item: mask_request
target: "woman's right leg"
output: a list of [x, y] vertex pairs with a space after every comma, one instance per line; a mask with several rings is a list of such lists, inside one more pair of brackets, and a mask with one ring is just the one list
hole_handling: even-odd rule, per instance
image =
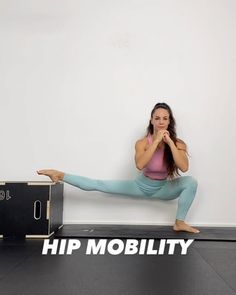
[[41, 170], [37, 172], [40, 175], [45, 175], [50, 177], [52, 181], [56, 182], [58, 181], [62, 181], [77, 187], [83, 190], [88, 191], [100, 191], [106, 193], [117, 194], [125, 196], [140, 197], [144, 197], [146, 196], [144, 192], [140, 190], [138, 186], [134, 180], [99, 180], [93, 179], [86, 177], [64, 173], [56, 170]]
[[144, 193], [140, 190], [134, 180], [99, 180], [81, 176], [69, 174], [65, 174], [63, 180], [65, 182], [86, 191], [98, 191], [106, 193], [124, 195], [124, 196], [141, 197], [145, 197]]

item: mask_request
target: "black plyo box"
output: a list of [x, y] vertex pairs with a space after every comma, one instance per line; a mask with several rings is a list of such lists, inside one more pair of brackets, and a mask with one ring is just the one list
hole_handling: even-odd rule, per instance
[[6, 237], [23, 236], [26, 238], [45, 238], [49, 237], [60, 228], [63, 226], [63, 194], [64, 184], [59, 182], [59, 183], [36, 181], [31, 182], [0, 182], [0, 237]]

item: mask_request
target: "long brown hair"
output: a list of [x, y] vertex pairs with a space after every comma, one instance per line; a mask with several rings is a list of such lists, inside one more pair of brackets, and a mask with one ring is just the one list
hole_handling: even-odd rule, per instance
[[[153, 117], [154, 113], [158, 108], [162, 108], [167, 110], [169, 114], [169, 120], [170, 122], [167, 129], [170, 133], [170, 137], [173, 141], [176, 146], [176, 142], [184, 143], [183, 141], [177, 138], [176, 127], [176, 122], [171, 109], [166, 103], [157, 103], [151, 112], [151, 118]], [[179, 175], [180, 176], [178, 167], [176, 165], [173, 158], [171, 150], [168, 144], [165, 144], [164, 155], [164, 162], [166, 163], [167, 167], [168, 176], [171, 180], [172, 179]], [[150, 118], [149, 124], [147, 128], [147, 132], [146, 136], [150, 133], [152, 136], [154, 132], [154, 129]]]

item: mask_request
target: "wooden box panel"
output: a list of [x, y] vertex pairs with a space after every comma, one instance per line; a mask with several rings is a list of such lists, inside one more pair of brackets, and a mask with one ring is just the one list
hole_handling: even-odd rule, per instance
[[0, 233], [3, 237], [16, 236], [35, 237], [48, 237], [61, 227], [63, 223], [63, 183], [43, 182], [36, 181], [32, 182], [0, 182]]

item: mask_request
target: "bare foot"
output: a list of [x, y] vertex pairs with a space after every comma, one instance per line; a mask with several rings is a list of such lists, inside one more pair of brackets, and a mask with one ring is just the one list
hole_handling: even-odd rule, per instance
[[40, 175], [45, 175], [49, 177], [50, 177], [50, 179], [54, 182], [62, 181], [64, 177], [64, 173], [60, 171], [49, 169], [45, 169], [47, 170], [39, 170], [36, 172]]
[[197, 229], [193, 227], [192, 227], [184, 222], [185, 221], [181, 221], [177, 220], [173, 227], [173, 230], [176, 231], [184, 231], [192, 233], [198, 233], [201, 232]]

